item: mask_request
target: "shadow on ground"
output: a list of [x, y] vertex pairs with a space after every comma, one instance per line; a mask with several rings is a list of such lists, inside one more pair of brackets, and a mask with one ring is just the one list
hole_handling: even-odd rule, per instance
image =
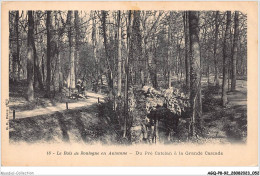
[[99, 142], [103, 144], [106, 144], [113, 141], [113, 134], [111, 134], [109, 129], [103, 120], [97, 117], [97, 105], [93, 105], [86, 108], [71, 110], [64, 111], [49, 115], [44, 115], [13, 120], [10, 121], [10, 127], [9, 138], [11, 143], [21, 142], [34, 143], [44, 142], [50, 143], [65, 142], [74, 143], [72, 142], [86, 143], [90, 144], [95, 142]]

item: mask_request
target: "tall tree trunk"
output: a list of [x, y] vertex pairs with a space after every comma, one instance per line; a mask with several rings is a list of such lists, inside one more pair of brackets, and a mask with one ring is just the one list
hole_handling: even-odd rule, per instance
[[[13, 37], [12, 26], [13, 28], [12, 24], [13, 20], [12, 22], [12, 11], [9, 11], [9, 35], [10, 33], [9, 38], [9, 51], [11, 51], [11, 50], [13, 47], [12, 39]], [[9, 54], [9, 73], [10, 71], [9, 79], [12, 79], [12, 81], [14, 81], [13, 78], [13, 75], [11, 75], [13, 72], [13, 52], [10, 52]]]
[[52, 11], [47, 11], [46, 27], [47, 29], [47, 74], [46, 83], [47, 97], [50, 97], [51, 85], [51, 58], [52, 60], [51, 56], [52, 56], [51, 50], [52, 34]]
[[[96, 20], [95, 13], [92, 13], [92, 40], [93, 55], [95, 62], [95, 74], [96, 72], [95, 79], [96, 77], [95, 82], [94, 91], [97, 92], [99, 88], [98, 86], [99, 86], [99, 59], [97, 57], [97, 47], [96, 32]], [[101, 79], [102, 81], [102, 78]]]
[[20, 56], [19, 58], [20, 54], [19, 38], [19, 27], [18, 29], [19, 25], [18, 27], [19, 19], [19, 11], [16, 11], [15, 18], [15, 30], [16, 38], [15, 36], [16, 40], [16, 58], [15, 69], [15, 73], [17, 70], [17, 73], [15, 75], [15, 79], [20, 80]]
[[[208, 77], [207, 81], [209, 87], [210, 84], [210, 64], [208, 59], [207, 66], [207, 79]], [[209, 58], [209, 57], [210, 56], [206, 57]]]
[[171, 88], [171, 64], [172, 54], [171, 56], [172, 52], [172, 30], [171, 32], [172, 24], [172, 19], [173, 13], [171, 10], [170, 15], [170, 19], [168, 27], [168, 51], [167, 60], [168, 76], [168, 88]]
[[[150, 65], [150, 69], [151, 81], [154, 88], [157, 89], [158, 87], [157, 72], [157, 59], [156, 44], [155, 45], [156, 41], [153, 41], [151, 46], [152, 48], [150, 54], [150, 60], [152, 62], [148, 65]], [[153, 40], [156, 40], [154, 37]]]
[[149, 54], [148, 54], [149, 52], [147, 48], [147, 44], [148, 44], [145, 38], [146, 37], [142, 37], [144, 38], [143, 40], [144, 46], [143, 53], [145, 64], [145, 73], [144, 78], [145, 76], [144, 84], [147, 84], [145, 85], [149, 84], [150, 77], [148, 76], [150, 76], [149, 73]]
[[223, 72], [222, 89], [222, 105], [225, 106], [226, 106], [227, 102], [227, 91], [228, 87], [227, 83], [228, 73], [228, 61], [230, 60], [231, 54], [230, 37], [231, 37], [230, 33], [231, 23], [231, 12], [229, 11], [227, 11], [227, 20], [225, 34], [224, 40], [223, 53]]
[[34, 31], [34, 24], [33, 13], [32, 11], [28, 11], [28, 35], [27, 52], [27, 80], [28, 84], [27, 99], [29, 101], [33, 101], [34, 99], [34, 89], [33, 85], [34, 79], [34, 64], [33, 49]]
[[[228, 86], [227, 91], [230, 91], [230, 85], [231, 71], [231, 63], [229, 62], [231, 62], [229, 59], [228, 63], [227, 74], [228, 72], [227, 79], [227, 84]], [[229, 45], [232, 46], [232, 45], [233, 44]], [[231, 52], [231, 54], [232, 54], [232, 53]]]
[[[37, 59], [37, 52], [35, 40], [34, 40], [33, 44], [34, 60], [34, 89], [35, 91], [36, 87], [39, 87], [39, 83], [37, 73], [37, 69], [36, 65]], [[34, 12], [34, 30], [37, 35], [38, 30], [37, 27], [38, 21], [37, 14], [36, 16]]]
[[33, 41], [33, 45], [34, 61], [34, 85], [35, 85], [34, 88], [38, 86], [40, 86], [38, 87], [42, 90], [44, 90], [44, 86], [43, 84], [42, 77], [39, 64], [39, 59], [37, 53], [36, 47], [35, 45], [35, 41]]
[[189, 93], [190, 91], [190, 65], [189, 50], [188, 35], [189, 37], [188, 24], [188, 12], [186, 12], [188, 11], [184, 12], [183, 16], [184, 26], [185, 43], [185, 62], [186, 78], [186, 86]]
[[109, 90], [109, 96], [112, 97], [113, 95], [113, 75], [112, 70], [111, 68], [109, 59], [110, 57], [108, 50], [107, 37], [106, 30], [107, 32], [106, 21], [107, 13], [106, 11], [102, 11], [102, 26], [103, 34], [104, 44], [106, 56], [104, 57], [106, 57], [107, 71], [108, 69], [107, 74]]
[[143, 48], [142, 52], [143, 52], [142, 54], [143, 58], [142, 58], [145, 63], [144, 64], [145, 69], [144, 70], [144, 85], [148, 84], [148, 73], [149, 75], [148, 66], [148, 62], [147, 47], [147, 39], [144, 37], [147, 35], [146, 32], [146, 25], [144, 21], [143, 26], [143, 30], [142, 35], [143, 33], [142, 39], [142, 43], [143, 47], [141, 48]]
[[213, 53], [214, 57], [215, 73], [214, 82], [215, 86], [217, 86], [218, 88], [219, 84], [219, 78], [218, 67], [217, 52], [218, 35], [219, 27], [219, 21], [218, 23], [219, 15], [219, 11], [216, 11], [215, 20], [215, 32], [214, 36], [215, 38], [214, 45], [214, 49]]
[[176, 50], [177, 54], [176, 58], [177, 72], [177, 81], [180, 82], [180, 77], [181, 63], [180, 50], [180, 46], [178, 38], [178, 35], [177, 37], [177, 52]]
[[139, 85], [144, 83], [141, 76], [144, 69], [145, 63], [145, 61], [142, 61], [142, 43], [141, 38], [140, 21], [140, 12], [142, 11], [136, 10], [138, 11], [134, 11], [133, 14], [134, 18], [133, 19], [133, 33], [132, 37], [133, 45], [133, 49], [135, 52], [134, 51], [133, 56], [135, 58], [133, 61], [135, 77], [135, 83], [137, 83]]
[[[44, 90], [43, 81], [42, 82], [42, 77], [39, 64], [39, 59], [37, 54], [36, 43], [35, 45], [35, 40], [33, 40], [33, 44], [34, 60], [34, 88], [38, 87], [42, 90]], [[38, 18], [35, 23], [35, 31], [37, 34], [38, 30], [37, 31], [38, 27], [37, 29], [38, 22]]]
[[[58, 61], [57, 59], [58, 65], [58, 70], [59, 84], [59, 92], [63, 91], [62, 90], [63, 84], [63, 80], [62, 67], [60, 55], [60, 51], [58, 51], [57, 56]], [[60, 41], [59, 39], [58, 43]], [[59, 48], [59, 43], [58, 46]]]
[[232, 56], [232, 72], [231, 87], [231, 91], [235, 91], [236, 89], [236, 78], [237, 72], [236, 74], [237, 70], [237, 60], [238, 46], [239, 30], [239, 12], [237, 11], [235, 12], [234, 23], [235, 21], [234, 37], [233, 47]]
[[123, 134], [123, 138], [126, 138], [127, 130], [128, 112], [128, 99], [129, 81], [129, 59], [131, 56], [131, 38], [132, 28], [131, 30], [132, 24], [132, 12], [130, 9], [128, 14], [127, 33], [127, 46], [128, 56], [126, 57], [125, 66], [125, 81], [124, 100], [124, 119]]
[[69, 30], [68, 33], [69, 42], [70, 52], [70, 67], [69, 80], [70, 82], [69, 87], [70, 89], [74, 89], [76, 85], [75, 74], [75, 36], [73, 24], [73, 15], [72, 11], [68, 11], [68, 18], [67, 16]]
[[190, 56], [190, 79], [191, 83], [190, 88], [191, 88], [190, 95], [190, 102], [192, 110], [191, 127], [191, 131], [190, 131], [192, 136], [195, 136], [197, 132], [196, 128], [200, 125], [202, 112], [201, 105], [201, 79], [200, 58], [200, 54], [199, 33], [199, 25], [198, 27], [199, 19], [199, 12], [197, 11], [190, 11], [189, 14], [189, 21], [190, 41], [190, 47], [191, 51]]
[[[61, 30], [58, 30], [56, 37], [57, 35], [57, 43], [56, 41], [57, 48], [56, 52], [57, 56], [57, 65], [58, 69], [56, 74], [58, 78], [58, 88], [59, 92], [61, 92], [63, 87], [63, 82], [64, 84], [63, 77], [62, 69], [61, 56], [60, 45], [62, 36], [65, 30], [65, 26], [66, 25], [62, 26]], [[58, 15], [56, 12], [55, 19], [55, 27], [56, 29], [60, 29], [61, 25], [60, 27], [60, 20], [58, 19]], [[63, 18], [62, 21], [64, 24]]]
[[122, 74], [122, 67], [121, 69], [122, 65], [121, 50], [121, 24], [120, 26], [121, 20], [121, 13], [119, 9], [118, 14], [118, 85], [117, 83], [118, 87], [118, 91], [117, 94], [119, 96], [121, 96], [121, 90]]
[[74, 18], [75, 33], [75, 80], [79, 79], [78, 76], [78, 69], [77, 71], [79, 60], [79, 42], [80, 32], [79, 19], [79, 15], [77, 9], [76, 11], [74, 11], [75, 20]]
[[176, 70], [175, 71], [177, 79], [177, 83], [179, 80], [179, 43], [178, 36], [177, 34], [176, 41], [176, 58], [175, 56], [176, 60], [175, 61], [176, 65], [175, 63], [176, 67]]
[[45, 82], [45, 74], [44, 61], [44, 53], [42, 56], [41, 62], [42, 76], [43, 82]]

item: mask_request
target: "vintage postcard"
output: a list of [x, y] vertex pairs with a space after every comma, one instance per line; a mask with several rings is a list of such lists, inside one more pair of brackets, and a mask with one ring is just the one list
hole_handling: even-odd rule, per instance
[[256, 166], [258, 162], [258, 48], [258, 2], [112, 2], [12, 2], [2, 2], [2, 30], [1, 81], [2, 89], [1, 110], [2, 166]]

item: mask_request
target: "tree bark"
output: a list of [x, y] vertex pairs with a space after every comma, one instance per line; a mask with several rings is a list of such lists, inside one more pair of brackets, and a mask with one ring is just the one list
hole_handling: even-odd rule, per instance
[[190, 65], [189, 50], [188, 35], [189, 37], [188, 24], [188, 12], [186, 12], [188, 11], [184, 12], [183, 16], [184, 26], [185, 43], [185, 62], [186, 78], [186, 86], [189, 94], [190, 90]]
[[140, 12], [139, 10], [135, 10], [133, 13], [134, 18], [133, 19], [133, 35], [132, 33], [133, 50], [136, 52], [133, 52], [133, 58], [136, 58], [132, 61], [133, 63], [134, 70], [135, 76], [135, 83], [143, 85], [144, 83], [143, 79], [142, 78], [142, 74], [145, 67], [145, 61], [142, 61], [142, 43], [141, 38], [140, 21]]
[[[38, 87], [42, 90], [44, 90], [44, 87], [41, 73], [39, 63], [39, 59], [37, 53], [36, 45], [35, 43], [35, 39], [33, 39], [33, 45], [34, 61], [34, 90], [37, 86]], [[38, 30], [37, 31], [38, 27], [37, 29], [38, 25], [37, 27], [38, 23], [38, 19], [36, 19], [35, 26], [34, 25], [36, 34]], [[37, 15], [36, 16], [37, 18]]]
[[130, 9], [128, 14], [127, 33], [127, 46], [128, 56], [126, 57], [125, 66], [125, 82], [124, 99], [124, 119], [123, 134], [123, 138], [127, 137], [126, 136], [127, 130], [128, 112], [128, 99], [129, 81], [129, 59], [131, 56], [131, 38], [132, 28], [131, 30], [132, 24], [132, 12]]
[[79, 80], [78, 75], [78, 69], [77, 71], [79, 60], [79, 46], [80, 32], [79, 19], [79, 15], [77, 9], [76, 11], [74, 11], [75, 20], [74, 18], [75, 33], [75, 78], [76, 82], [78, 78]]
[[177, 77], [177, 81], [180, 82], [180, 74], [181, 66], [180, 51], [180, 46], [178, 36], [177, 37], [177, 44], [176, 48], [177, 46], [176, 53], [176, 69]]
[[[151, 32], [155, 30], [159, 22], [160, 18], [162, 15], [162, 14], [160, 11], [159, 14], [157, 18], [156, 19], [154, 14], [153, 16], [153, 20], [155, 20], [155, 21], [150, 29], [147, 31], [145, 37], [144, 35], [144, 40], [145, 48], [144, 46], [145, 54], [146, 60], [145, 58], [146, 65], [145, 63], [146, 69], [146, 75], [145, 84], [149, 84], [151, 80], [151, 82], [153, 82], [152, 77], [154, 76], [153, 71], [153, 66], [151, 64], [153, 61], [153, 57], [151, 57], [152, 54], [151, 47], [153, 47], [152, 42], [148, 42], [148, 38], [151, 37]], [[146, 26], [144, 23], [144, 29], [142, 30], [146, 30]], [[150, 46], [150, 50], [149, 48]]]
[[118, 85], [118, 90], [117, 95], [120, 96], [121, 96], [121, 91], [122, 87], [121, 89], [122, 75], [122, 67], [121, 69], [122, 65], [121, 50], [121, 24], [120, 26], [121, 20], [121, 12], [119, 9], [118, 14], [118, 82], [117, 87]]
[[20, 52], [19, 37], [19, 25], [18, 27], [19, 19], [19, 11], [16, 11], [15, 18], [15, 26], [16, 42], [16, 46], [17, 44], [16, 51], [16, 58], [15, 69], [15, 73], [17, 70], [17, 73], [15, 75], [15, 79], [20, 80]]
[[[60, 48], [61, 38], [64, 31], [64, 28], [63, 28], [58, 32], [57, 36], [58, 34], [57, 39], [58, 37], [57, 42], [57, 57], [58, 73], [58, 82], [59, 92], [61, 92], [63, 87], [63, 75], [62, 71], [61, 56]], [[57, 18], [57, 14], [55, 17], [56, 24], [55, 22], [55, 24], [57, 28], [60, 28], [60, 22]]]
[[42, 77], [44, 83], [45, 81], [45, 74], [44, 61], [44, 55], [43, 53], [41, 60], [41, 65]]
[[27, 80], [28, 84], [27, 99], [29, 101], [33, 101], [34, 99], [34, 89], [33, 85], [34, 79], [34, 64], [33, 49], [34, 31], [34, 24], [33, 13], [32, 11], [28, 11], [28, 35], [27, 52]]
[[238, 46], [239, 30], [239, 12], [237, 11], [235, 12], [234, 23], [235, 21], [234, 37], [233, 47], [232, 56], [232, 70], [231, 87], [231, 91], [235, 91], [236, 89], [236, 83], [237, 67], [237, 60]]
[[70, 65], [69, 82], [70, 82], [69, 87], [70, 89], [74, 89], [76, 85], [75, 74], [75, 36], [74, 29], [72, 21], [73, 21], [73, 15], [72, 11], [68, 11], [68, 25], [69, 29], [68, 34], [69, 41], [70, 53]]
[[[9, 35], [10, 33], [9, 38], [9, 51], [11, 51], [11, 49], [13, 48], [12, 39], [13, 37], [12, 26], [13, 28], [12, 24], [13, 20], [12, 22], [12, 11], [9, 11]], [[13, 72], [13, 52], [10, 52], [9, 54], [9, 71], [10, 69], [9, 80], [11, 77], [12, 81], [14, 81], [13, 78], [13, 74], [12, 76]]]
[[[38, 86], [40, 86], [38, 87], [42, 90], [44, 90], [44, 86], [43, 84], [42, 77], [39, 64], [39, 59], [37, 54], [36, 45], [35, 47], [35, 42], [33, 39], [33, 45], [34, 61], [34, 69], [35, 67], [34, 74], [34, 84]], [[38, 84], [38, 85], [36, 84], [37, 82]], [[35, 85], [34, 87], [36, 87]]]
[[172, 29], [171, 31], [172, 25], [172, 21], [173, 13], [171, 10], [170, 15], [170, 19], [168, 27], [168, 51], [167, 60], [168, 76], [168, 88], [171, 88], [171, 67], [172, 51]]
[[100, 78], [99, 73], [99, 59], [97, 57], [97, 47], [96, 32], [96, 24], [95, 13], [92, 13], [92, 41], [93, 55], [95, 62], [95, 82], [94, 91], [97, 92], [99, 88], [99, 76]]
[[219, 27], [219, 21], [218, 23], [219, 15], [219, 11], [216, 11], [215, 22], [215, 35], [214, 33], [215, 38], [214, 45], [214, 49], [213, 53], [214, 57], [215, 73], [214, 82], [215, 86], [217, 86], [218, 88], [219, 84], [219, 78], [218, 67], [217, 52], [218, 35]]
[[200, 119], [202, 114], [201, 103], [201, 79], [200, 58], [200, 54], [199, 33], [199, 12], [197, 11], [190, 11], [189, 14], [189, 21], [190, 41], [190, 50], [191, 48], [190, 55], [190, 82], [191, 80], [190, 89], [191, 87], [190, 94], [190, 102], [192, 110], [191, 127], [191, 136], [195, 136], [197, 132], [197, 127], [200, 125], [197, 123], [202, 121]]
[[223, 72], [222, 89], [222, 105], [225, 106], [226, 106], [227, 102], [227, 92], [228, 86], [227, 82], [228, 74], [228, 61], [230, 60], [231, 54], [230, 37], [231, 37], [230, 33], [231, 23], [231, 12], [229, 11], [227, 11], [227, 18], [225, 34], [224, 40], [223, 53]]
[[[151, 81], [154, 88], [157, 89], [158, 87], [157, 72], [157, 60], [156, 56], [157, 58], [156, 47], [156, 41], [152, 41], [150, 54], [149, 57], [150, 57], [149, 60], [150, 58], [149, 63], [150, 61], [149, 65], [150, 67], [149, 70], [150, 68]], [[154, 37], [153, 40], [156, 40]]]
[[46, 87], [47, 93], [47, 97], [50, 97], [51, 89], [51, 59], [52, 61], [51, 55], [52, 57], [51, 49], [52, 33], [52, 11], [47, 11], [46, 27], [47, 29], [47, 66], [46, 64], [47, 70]]
[[106, 30], [107, 32], [106, 23], [107, 12], [106, 11], [102, 11], [102, 26], [103, 34], [104, 44], [106, 56], [104, 57], [106, 57], [107, 71], [108, 69], [107, 74], [109, 90], [109, 96], [112, 97], [113, 95], [113, 74], [110, 64], [109, 59], [110, 57], [108, 51], [107, 37]]
[[59, 92], [63, 91], [62, 90], [63, 84], [63, 80], [62, 67], [60, 55], [60, 51], [58, 51], [57, 56], [58, 62], [57, 60], [58, 64], [58, 70], [59, 84]]

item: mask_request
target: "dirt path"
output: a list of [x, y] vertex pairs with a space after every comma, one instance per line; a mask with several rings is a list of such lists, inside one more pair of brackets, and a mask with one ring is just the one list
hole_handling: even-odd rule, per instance
[[[15, 119], [19, 119], [36, 116], [43, 115], [53, 114], [57, 112], [61, 112], [66, 110], [66, 103], [57, 103], [55, 106], [51, 106], [40, 108], [35, 109], [31, 110], [21, 111], [15, 112]], [[101, 94], [97, 94], [92, 92], [87, 92], [87, 98], [74, 103], [68, 103], [68, 109], [75, 109], [83, 107], [87, 107], [92, 105], [98, 102], [98, 97], [100, 101], [103, 101], [105, 96]], [[9, 115], [9, 119], [13, 119], [13, 111], [10, 111]]]
[[[104, 118], [100, 118], [98, 115], [97, 97], [93, 96], [83, 101], [76, 103], [71, 103], [70, 110], [65, 110], [64, 105], [61, 107], [58, 106], [46, 108], [41, 108], [30, 111], [25, 111], [21, 112], [22, 116], [24, 113], [26, 116], [31, 115], [34, 117], [30, 117], [24, 118], [21, 117], [14, 120], [10, 120], [9, 129], [9, 137], [10, 143], [14, 144], [19, 143], [24, 143], [24, 142], [32, 144], [35, 143], [65, 143], [63, 142], [69, 143], [92, 144], [96, 143], [107, 144], [114, 144], [117, 140], [116, 135], [112, 129], [111, 131], [111, 127]], [[39, 109], [45, 110], [41, 113]], [[40, 113], [37, 117], [36, 113]]]
[[[223, 108], [222, 106], [216, 105], [213, 110], [208, 112], [204, 114], [204, 118], [207, 120], [208, 132], [207, 137], [215, 142], [224, 143], [243, 143], [246, 141], [247, 131], [247, 82], [243, 80], [237, 80], [236, 91], [227, 93], [228, 102], [227, 106]], [[221, 92], [219, 95], [215, 95], [215, 99], [221, 100]]]
[[236, 91], [234, 92], [230, 92], [227, 94], [228, 98], [228, 100], [230, 104], [235, 106], [238, 105], [246, 106], [247, 104], [247, 85], [246, 81], [241, 80], [237, 80]]

